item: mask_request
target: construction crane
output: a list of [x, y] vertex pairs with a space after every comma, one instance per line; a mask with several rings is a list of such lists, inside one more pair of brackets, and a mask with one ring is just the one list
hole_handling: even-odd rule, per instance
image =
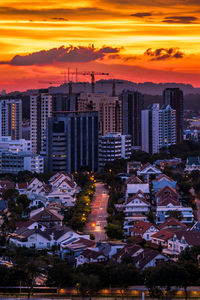
[[[91, 82], [92, 92], [93, 94], [95, 90], [95, 76], [107, 76], [110, 74], [108, 73], [101, 72], [87, 71], [79, 71], [78, 72], [77, 67], [75, 72], [71, 72], [69, 68], [68, 69], [68, 77], [69, 95], [73, 94], [72, 93], [72, 81], [70, 81], [70, 75], [76, 75], [76, 83], [78, 83], [78, 75], [88, 76], [88, 74], [91, 78]], [[64, 81], [39, 81], [39, 83], [57, 84], [65, 84], [66, 82], [66, 72], [65, 72], [61, 74], [64, 74]]]
[[[115, 79], [112, 79], [112, 96], [115, 97], [116, 95], [116, 84], [123, 84], [123, 81], [119, 81]], [[104, 84], [110, 84], [110, 81], [105, 81], [107, 82], [101, 82], [102, 86]]]
[[89, 71], [80, 71], [82, 72], [76, 70], [76, 72], [70, 72], [70, 74], [75, 75], [76, 75], [76, 81], [78, 77], [78, 75], [79, 75], [87, 76], [88, 74], [91, 78], [91, 82], [92, 92], [93, 94], [95, 90], [95, 76], [107, 76], [110, 74], [108, 73], [101, 72]]

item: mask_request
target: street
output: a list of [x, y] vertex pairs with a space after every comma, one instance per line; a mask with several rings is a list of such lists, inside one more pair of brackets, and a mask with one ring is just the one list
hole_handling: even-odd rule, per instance
[[92, 210], [87, 223], [84, 229], [84, 232], [88, 234], [94, 234], [95, 238], [95, 241], [102, 241], [107, 239], [104, 228], [105, 227], [107, 223], [106, 219], [108, 215], [107, 212], [108, 194], [108, 190], [105, 188], [103, 183], [96, 182], [96, 190], [91, 204], [91, 208]]

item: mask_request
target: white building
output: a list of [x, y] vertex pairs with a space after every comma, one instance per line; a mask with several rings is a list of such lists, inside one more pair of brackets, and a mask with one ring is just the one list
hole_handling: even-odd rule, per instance
[[16, 152], [25, 151], [23, 152], [31, 151], [31, 141], [29, 140], [21, 139], [13, 140], [11, 136], [0, 136], [0, 150], [7, 150], [11, 152]]
[[125, 159], [129, 159], [131, 154], [131, 136], [129, 135], [123, 135], [120, 133], [108, 133], [105, 135], [100, 137], [99, 140], [99, 167], [102, 168], [104, 167], [106, 163], [119, 159], [123, 158]]
[[21, 139], [22, 137], [22, 100], [20, 99], [2, 99], [4, 100], [0, 100], [0, 136], [11, 136], [12, 140]]
[[176, 111], [169, 106], [171, 105], [163, 105], [160, 110], [160, 106], [158, 103], [154, 103], [146, 110], [142, 110], [142, 150], [151, 153], [155, 153], [159, 152], [159, 149], [163, 147], [167, 147], [171, 145], [176, 144]]
[[46, 133], [47, 121], [48, 117], [51, 117], [52, 113], [52, 96], [48, 94], [44, 93], [42, 93], [42, 94], [30, 96], [30, 125], [31, 135], [32, 149], [33, 153], [40, 153], [40, 151], [45, 152], [46, 146]]

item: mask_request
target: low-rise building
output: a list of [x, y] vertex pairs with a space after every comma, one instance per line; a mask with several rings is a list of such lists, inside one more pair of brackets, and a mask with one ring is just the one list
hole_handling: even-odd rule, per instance
[[151, 177], [149, 176], [154, 176], [156, 177], [162, 174], [162, 171], [158, 168], [157, 167], [152, 165], [149, 163], [148, 163], [144, 165], [137, 171], [137, 175], [139, 176], [143, 176], [142, 177], [148, 180]]
[[160, 190], [167, 186], [172, 187], [170, 188], [176, 189], [176, 184], [178, 183], [166, 175], [164, 174], [162, 174], [159, 176], [154, 180], [152, 180], [153, 189], [154, 193], [156, 193]]
[[143, 239], [147, 241], [150, 241], [152, 239], [152, 235], [159, 231], [158, 230], [156, 226], [149, 222], [140, 221], [136, 221], [136, 222], [132, 228], [131, 229], [130, 228], [131, 236], [135, 237], [139, 236]]
[[200, 156], [191, 156], [193, 157], [188, 157], [186, 163], [185, 172], [188, 172], [189, 173], [196, 170], [200, 171]]

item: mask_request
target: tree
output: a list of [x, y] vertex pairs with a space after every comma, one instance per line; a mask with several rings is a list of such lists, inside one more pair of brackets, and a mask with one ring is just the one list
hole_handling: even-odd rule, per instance
[[15, 200], [19, 194], [18, 190], [14, 189], [9, 189], [5, 191], [2, 196], [3, 200], [7, 200], [6, 201], [13, 199], [11, 200]]
[[91, 296], [96, 294], [99, 290], [101, 287], [101, 283], [98, 276], [96, 275], [90, 274], [86, 276], [85, 275], [84, 273], [77, 273], [79, 274], [75, 274], [74, 277], [75, 286], [78, 291], [82, 297], [82, 299], [86, 299], [85, 298], [88, 294], [91, 300]]
[[107, 236], [111, 239], [122, 239], [123, 237], [123, 230], [120, 223], [112, 224], [113, 223], [108, 223], [106, 227], [105, 228]]
[[28, 208], [30, 204], [30, 200], [28, 198], [25, 194], [22, 194], [18, 196], [16, 200], [16, 203], [19, 205], [21, 205], [23, 210], [27, 209]]
[[73, 282], [73, 269], [71, 265], [70, 266], [68, 262], [61, 262], [57, 264], [56, 264], [51, 268], [50, 269], [48, 273], [47, 282], [46, 281], [47, 286], [55, 286], [59, 288], [64, 287], [71, 287]]

